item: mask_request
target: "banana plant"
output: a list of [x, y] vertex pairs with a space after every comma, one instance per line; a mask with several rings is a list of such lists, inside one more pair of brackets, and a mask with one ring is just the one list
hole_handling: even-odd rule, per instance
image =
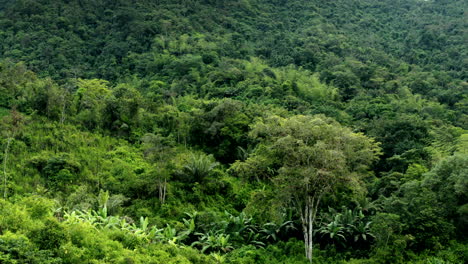
[[279, 238], [282, 233], [288, 233], [294, 230], [296, 230], [296, 228], [293, 221], [285, 221], [285, 222], [279, 225], [275, 223], [268, 223], [264, 224], [260, 232], [263, 236], [263, 239], [267, 241], [274, 242], [278, 242]]
[[147, 233], [148, 229], [149, 222], [147, 217], [142, 217], [141, 215], [140, 220], [140, 230], [143, 232]]
[[234, 249], [234, 248], [229, 241], [230, 237], [230, 235], [225, 235], [221, 234], [216, 237], [217, 241], [217, 244], [216, 244], [222, 252], [226, 253]]
[[73, 212], [69, 213], [65, 211], [64, 213], [64, 217], [65, 221], [69, 223], [74, 224], [81, 222], [81, 218], [76, 214], [76, 211], [71, 211]]
[[344, 246], [344, 242], [346, 241], [345, 233], [345, 229], [340, 222], [340, 216], [342, 215], [336, 215], [334, 221], [333, 221], [326, 225], [319, 228], [318, 233], [319, 233], [324, 237], [332, 241], [333, 245], [336, 242]]
[[322, 237], [327, 239], [334, 244], [337, 243], [345, 247], [345, 242], [355, 241], [353, 244], [348, 246], [358, 247], [368, 245], [370, 240], [373, 236], [370, 231], [371, 222], [365, 220], [366, 217], [360, 208], [356, 208], [352, 210], [343, 207], [341, 212], [337, 212], [336, 210], [329, 208], [329, 212], [322, 215], [323, 225], [318, 230]]
[[[109, 200], [110, 196], [109, 192], [107, 191], [100, 190], [100, 192], [98, 198], [99, 208], [97, 212], [97, 214], [103, 218], [107, 218], [108, 215], [107, 204]], [[95, 212], [94, 210], [93, 212]]]
[[186, 230], [181, 231], [178, 236], [180, 241], [183, 241], [195, 234], [196, 228], [195, 219], [193, 218], [189, 219], [185, 219], [184, 217], [183, 221], [185, 229]]
[[149, 236], [148, 219], [145, 217], [140, 217], [140, 221], [138, 226], [134, 223], [128, 226], [127, 230], [128, 230], [134, 234], [144, 239], [149, 240]]
[[354, 235], [354, 242], [358, 242], [359, 240], [368, 241], [368, 239], [373, 238], [374, 238], [374, 236], [370, 231], [370, 226], [372, 222], [364, 222], [362, 221], [352, 226]]
[[118, 217], [108, 217], [103, 225], [104, 228], [113, 229], [117, 229], [119, 228], [120, 220]]
[[239, 243], [258, 244], [260, 245], [259, 241], [257, 240], [259, 236], [255, 236], [258, 232], [259, 234], [257, 226], [252, 223], [252, 217], [247, 217], [245, 213], [241, 212], [237, 217], [225, 211], [225, 215], [229, 218], [227, 220], [221, 221], [221, 225], [217, 232], [219, 232], [230, 235], [232, 240]]
[[161, 234], [160, 240], [163, 242], [166, 242], [172, 244], [176, 244], [176, 243], [178, 240], [176, 229], [172, 227], [168, 224], [166, 224], [166, 226]]
[[161, 241], [161, 239], [163, 236], [162, 234], [164, 230], [164, 228], [157, 228], [156, 224], [155, 226], [152, 227], [149, 232], [149, 236], [151, 239], [151, 241]]
[[249, 232], [245, 237], [244, 243], [247, 244], [255, 246], [261, 248], [265, 247], [266, 245], [265, 243], [261, 241], [261, 234], [259, 233]]
[[225, 263], [226, 259], [226, 256], [221, 254], [218, 252], [214, 252], [209, 255], [212, 257], [216, 264], [221, 264]]
[[201, 252], [204, 253], [208, 251], [208, 252], [219, 251], [225, 253], [226, 253], [234, 249], [231, 242], [230, 241], [230, 235], [221, 234], [217, 234], [213, 232], [210, 232], [206, 234], [200, 234], [200, 240], [195, 242], [191, 244], [192, 247], [196, 247], [200, 248], [201, 246]]
[[126, 222], [128, 221], [124, 218], [121, 218], [119, 222], [119, 228], [122, 230], [127, 230], [127, 231], [129, 230], [129, 226], [131, 226]]

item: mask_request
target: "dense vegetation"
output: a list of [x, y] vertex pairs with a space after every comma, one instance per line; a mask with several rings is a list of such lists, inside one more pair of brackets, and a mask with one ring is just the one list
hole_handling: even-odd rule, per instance
[[466, 29], [466, 0], [337, 0], [333, 1], [277, 0], [158, 0], [4, 0], [0, 2], [0, 158], [1, 165], [0, 236], [0, 263], [308, 263], [312, 258], [314, 263], [468, 263], [468, 101]]

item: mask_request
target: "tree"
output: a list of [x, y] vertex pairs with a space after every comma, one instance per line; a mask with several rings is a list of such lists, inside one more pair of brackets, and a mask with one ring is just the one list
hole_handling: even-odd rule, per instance
[[360, 177], [366, 173], [371, 162], [375, 160], [380, 151], [377, 143], [362, 134], [354, 133], [349, 129], [341, 126], [334, 120], [321, 116], [307, 116], [299, 115], [288, 118], [272, 116], [255, 124], [250, 134], [253, 138], [261, 141], [250, 157], [244, 162], [238, 162], [233, 165], [233, 170], [245, 172], [245, 167], [250, 167], [250, 162], [255, 162], [261, 157], [267, 158], [269, 164], [267, 171], [281, 196], [281, 200], [290, 202], [299, 211], [305, 243], [305, 255], [312, 262], [313, 252], [313, 225], [322, 199], [325, 195], [330, 194], [342, 183], [358, 184]]
[[96, 79], [88, 80], [78, 79], [78, 88], [74, 95], [74, 99], [73, 106], [76, 113], [76, 118], [84, 124], [88, 129], [92, 129], [99, 128], [102, 124], [102, 117], [103, 111], [105, 104], [103, 103], [106, 97], [110, 95], [111, 91], [108, 87], [108, 82], [103, 80]]
[[188, 182], [195, 182], [202, 183], [210, 174], [212, 170], [216, 168], [220, 163], [216, 162], [212, 155], [207, 155], [203, 153], [198, 154], [192, 154], [188, 162], [183, 168], [183, 174]]
[[20, 113], [14, 108], [11, 111], [10, 115], [5, 117], [3, 121], [4, 126], [3, 130], [7, 139], [7, 141], [4, 152], [3, 159], [3, 187], [3, 198], [6, 199], [7, 195], [7, 182], [8, 178], [7, 169], [7, 165], [11, 143], [17, 134], [20, 130], [22, 126], [23, 120], [24, 119]]
[[169, 176], [168, 170], [171, 165], [170, 157], [174, 154], [174, 143], [171, 139], [165, 138], [159, 135], [149, 133], [142, 137], [142, 145], [144, 152], [145, 157], [151, 162], [152, 162], [157, 170], [157, 179], [158, 197], [161, 203], [164, 203], [166, 199], [167, 189], [167, 183]]
[[428, 154], [426, 149], [424, 149], [430, 139], [429, 128], [429, 124], [418, 115], [404, 114], [399, 114], [397, 117], [393, 114], [384, 116], [371, 122], [368, 126], [368, 134], [376, 137], [382, 144], [382, 148], [384, 153], [381, 160], [376, 168], [381, 171], [395, 171], [403, 173], [407, 170], [408, 165], [415, 163], [419, 163], [423, 164], [427, 158]]
[[438, 210], [444, 212], [444, 216], [457, 226], [457, 233], [466, 235], [468, 219], [468, 213], [461, 208], [468, 206], [468, 155], [459, 153], [441, 161], [429, 172], [425, 174], [421, 186], [426, 187], [435, 192], [436, 198], [443, 206]]

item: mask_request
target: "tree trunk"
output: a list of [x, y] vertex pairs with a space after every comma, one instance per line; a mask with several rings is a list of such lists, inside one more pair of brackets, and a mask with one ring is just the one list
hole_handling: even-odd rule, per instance
[[309, 203], [310, 203], [308, 207], [309, 212], [308, 213], [309, 217], [308, 222], [309, 242], [308, 248], [309, 258], [310, 263], [312, 263], [313, 255], [313, 223], [315, 219], [313, 211], [313, 205], [314, 207], [313, 200], [310, 196], [309, 198]]
[[163, 203], [162, 200], [162, 184], [161, 177], [159, 177], [158, 180], [158, 194], [160, 202]]
[[313, 232], [313, 226], [312, 226], [314, 218], [313, 209], [313, 201], [312, 197], [307, 197], [306, 202], [305, 200], [304, 208], [301, 212], [301, 219], [304, 238], [305, 252], [306, 258], [309, 259], [310, 263], [312, 263], [313, 251], [313, 242], [312, 238]]
[[306, 252], [306, 256], [309, 260], [311, 264], [312, 263], [313, 253], [313, 238], [312, 240], [313, 232], [312, 226], [313, 222], [313, 201], [312, 197], [307, 197], [305, 207], [305, 213], [306, 217], [305, 218], [306, 222], [304, 224], [306, 228], [305, 232], [307, 233], [307, 241], [305, 241]]
[[303, 212], [301, 208], [301, 222], [303, 231], [305, 247], [305, 254], [308, 259], [309, 259], [308, 242], [309, 240], [308, 236], [306, 220], [307, 216], [308, 209], [307, 206], [306, 206]]
[[166, 202], [165, 201], [167, 189], [167, 180], [165, 177], [164, 182], [163, 190], [162, 203]]
[[167, 187], [167, 180], [168, 179], [164, 178], [164, 182], [161, 177], [159, 177], [158, 182], [158, 191], [159, 199], [161, 203], [162, 204], [166, 203], [165, 202]]
[[304, 237], [305, 249], [305, 254], [310, 263], [312, 263], [313, 257], [313, 223], [315, 222], [316, 216], [322, 193], [320, 193], [316, 196], [308, 196], [306, 197], [303, 210], [301, 210], [301, 219]]

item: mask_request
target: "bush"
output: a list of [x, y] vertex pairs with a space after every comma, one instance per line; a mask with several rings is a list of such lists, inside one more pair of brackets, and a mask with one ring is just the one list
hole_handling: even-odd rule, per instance
[[29, 240], [26, 236], [8, 232], [0, 236], [0, 263], [7, 264], [58, 264], [63, 262], [60, 258], [54, 258], [53, 253], [49, 250], [40, 250], [32, 243]]

